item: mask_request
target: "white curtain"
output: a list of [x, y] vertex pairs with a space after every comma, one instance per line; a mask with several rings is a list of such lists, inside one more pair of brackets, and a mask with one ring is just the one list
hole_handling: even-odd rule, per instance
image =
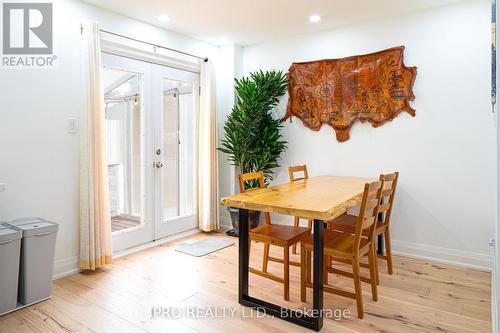
[[107, 162], [105, 146], [105, 114], [104, 99], [101, 84], [101, 55], [99, 33], [99, 25], [93, 21], [88, 21], [82, 27], [82, 76], [84, 87], [84, 105], [81, 124], [80, 192], [80, 268], [88, 270], [94, 270], [99, 267], [112, 262], [111, 229], [111, 223], [109, 201], [109, 188]]
[[216, 146], [217, 144], [217, 125], [215, 103], [215, 83], [213, 63], [210, 59], [208, 62], [201, 61], [201, 76], [200, 81], [201, 87], [200, 106], [200, 110], [198, 126], [198, 136], [199, 140], [198, 149], [198, 196], [199, 228], [204, 231], [208, 232], [219, 229], [218, 212], [219, 203], [218, 205], [217, 156]]

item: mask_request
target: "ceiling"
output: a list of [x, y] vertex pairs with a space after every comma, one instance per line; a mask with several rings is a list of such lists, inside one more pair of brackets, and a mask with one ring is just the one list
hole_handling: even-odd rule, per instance
[[[464, 0], [126, 0], [84, 0], [84, 1], [105, 9], [216, 45], [238, 44], [244, 46], [279, 38], [328, 29], [381, 17], [393, 16], [401, 14], [459, 2]], [[321, 15], [321, 21], [317, 23], [311, 23], [308, 17], [314, 14]], [[162, 15], [166, 15], [170, 18], [168, 22], [163, 22], [158, 19]]]

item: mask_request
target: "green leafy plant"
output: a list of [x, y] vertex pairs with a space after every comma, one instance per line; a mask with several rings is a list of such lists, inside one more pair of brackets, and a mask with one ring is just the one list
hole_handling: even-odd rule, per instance
[[231, 113], [224, 124], [225, 136], [218, 150], [229, 155], [228, 160], [234, 165], [238, 166], [242, 173], [260, 171], [264, 172], [266, 184], [273, 179], [273, 169], [280, 166], [279, 161], [281, 153], [287, 149], [287, 142], [282, 139], [281, 129], [283, 127], [278, 119], [274, 119], [271, 112], [279, 103], [279, 98], [284, 95], [287, 89], [287, 78], [283, 71], [250, 72], [250, 76], [235, 80], [236, 101]]

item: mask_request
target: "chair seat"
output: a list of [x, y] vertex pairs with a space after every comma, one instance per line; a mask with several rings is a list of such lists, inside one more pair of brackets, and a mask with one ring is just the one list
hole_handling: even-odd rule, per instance
[[[353, 234], [338, 231], [324, 230], [324, 249], [325, 255], [330, 255], [336, 257], [346, 258], [351, 259], [353, 254], [354, 236]], [[367, 238], [362, 238], [360, 242], [360, 255], [368, 252], [370, 246], [370, 242]], [[302, 240], [302, 244], [309, 250], [313, 250], [313, 235], [309, 235]]]
[[265, 242], [276, 245], [285, 246], [289, 246], [294, 244], [298, 242], [310, 233], [310, 229], [303, 227], [299, 227], [283, 225], [269, 224], [264, 224], [250, 230], [250, 238], [253, 240]]
[[[353, 215], [345, 214], [340, 216], [333, 220], [329, 221], [333, 227], [334, 230], [350, 233], [354, 234], [358, 217]], [[375, 234], [378, 235], [383, 233], [385, 229], [385, 225], [381, 222], [377, 220], [377, 224]], [[368, 229], [363, 231], [363, 235], [367, 235]]]

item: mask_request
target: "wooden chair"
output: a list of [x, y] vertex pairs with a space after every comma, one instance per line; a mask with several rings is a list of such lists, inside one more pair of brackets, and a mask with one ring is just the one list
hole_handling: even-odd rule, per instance
[[[239, 185], [240, 193], [242, 193], [253, 190], [261, 188], [265, 188], [265, 184], [263, 172], [249, 172], [251, 173], [240, 174], [239, 177]], [[252, 186], [248, 188], [244, 185], [248, 182], [254, 182], [258, 181], [259, 185], [258, 187]], [[267, 211], [264, 214], [266, 224], [270, 224], [270, 215]]]
[[[266, 223], [250, 230], [249, 233], [249, 248], [251, 248], [251, 242], [254, 241], [264, 243], [264, 253], [262, 271], [249, 267], [249, 272], [272, 280], [284, 284], [284, 299], [289, 301], [289, 269], [290, 265], [300, 266], [300, 263], [290, 262], [289, 257], [289, 251], [290, 247], [298, 242], [310, 233], [309, 228], [281, 225], [275, 225], [271, 224], [269, 213], [265, 212], [265, 217]], [[263, 172], [254, 172], [239, 175], [240, 190], [242, 193], [265, 187]], [[283, 277], [276, 276], [267, 272], [268, 261], [272, 261], [282, 263], [284, 268], [284, 272]], [[283, 259], [270, 257], [269, 252], [270, 245], [274, 245], [283, 248]], [[257, 180], [260, 186], [246, 189], [245, 182], [256, 182]]]
[[[361, 285], [361, 281], [367, 282], [371, 284], [372, 298], [376, 302], [378, 298], [375, 268], [376, 252], [374, 242], [376, 223], [380, 205], [380, 200], [382, 193], [383, 181], [376, 181], [365, 186], [360, 207], [360, 213], [357, 218], [355, 234], [347, 233], [330, 229], [325, 230], [324, 239], [324, 257], [337, 258], [352, 264], [352, 273], [328, 267], [326, 267], [327, 273], [335, 273], [353, 278], [354, 282], [355, 293], [331, 287], [326, 283], [323, 287], [324, 291], [334, 294], [355, 299], [357, 306], [358, 316], [361, 320], [364, 316]], [[306, 287], [312, 287], [311, 278], [311, 253], [313, 250], [313, 243], [312, 236], [310, 235], [301, 242], [301, 300], [306, 303]], [[368, 253], [370, 272], [370, 278], [360, 276], [360, 259]], [[367, 233], [368, 237], [363, 237], [363, 233]]]
[[[376, 238], [380, 235], [384, 235], [385, 250], [385, 255], [378, 255], [378, 258], [385, 259], [387, 262], [388, 273], [393, 275], [393, 268], [391, 246], [390, 226], [391, 216], [396, 190], [399, 173], [395, 172], [391, 174], [380, 175], [380, 180], [384, 182], [384, 188], [382, 194], [382, 204], [379, 210], [379, 213], [384, 213], [383, 220], [377, 222], [375, 233]], [[332, 227], [336, 230], [346, 232], [354, 233], [356, 224], [359, 207], [349, 210], [348, 214], [342, 216], [332, 221]], [[378, 279], [378, 268], [377, 270], [377, 281]], [[362, 266], [367, 266], [366, 264], [362, 264]]]
[[[298, 180], [307, 179], [308, 177], [307, 165], [299, 165], [297, 166], [289, 166], [288, 168], [289, 178], [291, 183]], [[299, 226], [300, 218], [301, 217], [295, 216], [293, 225], [297, 227]], [[297, 244], [292, 245], [292, 252], [293, 254], [297, 254]], [[312, 225], [313, 221], [312, 219], [308, 219], [308, 227], [311, 231], [312, 229]], [[295, 173], [299, 173], [297, 172], [303, 172], [303, 176], [301, 177], [295, 177]]]

